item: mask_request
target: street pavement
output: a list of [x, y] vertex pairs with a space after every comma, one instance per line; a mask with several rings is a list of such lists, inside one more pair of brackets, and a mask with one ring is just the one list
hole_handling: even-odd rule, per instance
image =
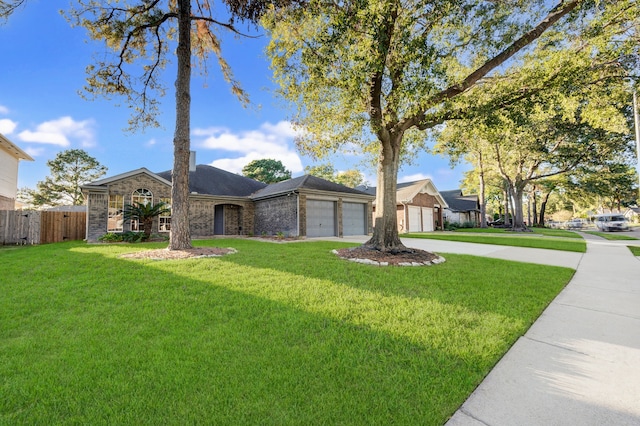
[[[457, 253], [575, 268], [577, 272], [564, 290], [556, 297], [530, 329], [512, 347], [445, 425], [450, 426], [480, 426], [579, 425], [583, 426], [620, 425], [640, 425], [640, 258], [632, 255], [627, 245], [640, 246], [640, 241], [610, 241], [582, 232], [587, 244], [587, 252], [583, 254], [557, 251], [418, 239], [402, 239], [405, 245], [444, 254]], [[340, 241], [364, 242], [366, 238], [347, 238]], [[626, 234], [640, 237], [640, 230]]]

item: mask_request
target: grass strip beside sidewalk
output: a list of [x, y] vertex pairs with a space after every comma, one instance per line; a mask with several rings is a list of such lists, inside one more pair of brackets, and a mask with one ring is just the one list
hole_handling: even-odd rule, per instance
[[556, 250], [586, 253], [586, 243], [584, 240], [568, 239], [564, 239], [552, 237], [539, 237], [531, 235], [524, 236], [511, 234], [509, 235], [501, 233], [497, 234], [489, 233], [467, 234], [443, 232], [432, 232], [428, 233], [403, 234], [402, 238], [418, 238], [465, 242], [471, 243], [488, 244], [510, 246]]

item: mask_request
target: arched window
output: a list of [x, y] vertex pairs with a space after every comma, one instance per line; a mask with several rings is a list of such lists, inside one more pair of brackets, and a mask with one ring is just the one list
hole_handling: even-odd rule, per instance
[[[131, 198], [131, 204], [134, 205], [137, 203], [145, 205], [153, 204], [153, 195], [151, 191], [147, 189], [138, 189], [133, 192]], [[136, 219], [131, 219], [131, 231], [141, 231], [139, 221]]]
[[153, 204], [153, 196], [152, 192], [147, 189], [136, 189], [132, 194], [132, 199], [131, 197], [132, 204], [139, 203], [145, 205], [149, 204]]

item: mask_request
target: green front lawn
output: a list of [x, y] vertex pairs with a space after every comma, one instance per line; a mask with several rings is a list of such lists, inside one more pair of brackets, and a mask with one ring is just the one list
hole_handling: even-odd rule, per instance
[[533, 227], [531, 229], [532, 233], [516, 233], [506, 228], [460, 228], [454, 232], [467, 233], [496, 234], [500, 234], [524, 236], [542, 235], [547, 236], [583, 239], [578, 233], [571, 231], [562, 229], [542, 228]]
[[402, 234], [402, 238], [419, 238], [443, 240], [474, 243], [536, 248], [578, 252], [586, 253], [586, 242], [577, 234], [580, 240], [573, 238], [561, 238], [545, 236], [540, 236], [533, 233], [495, 233], [491, 232], [487, 233], [482, 232], [470, 233], [444, 232], [430, 232], [428, 233]]
[[635, 256], [640, 256], [640, 246], [627, 246], [633, 254]]
[[0, 251], [3, 270], [0, 285], [0, 424], [236, 424], [240, 425], [361, 424], [402, 424], [441, 425], [450, 417], [517, 338], [523, 334], [574, 274], [571, 269], [449, 254], [444, 264], [428, 267], [376, 267], [340, 260], [329, 251], [349, 245], [332, 242], [309, 242], [278, 244], [239, 239], [199, 241], [195, 244], [236, 248], [239, 253], [219, 258], [161, 261], [120, 259], [118, 255], [130, 251], [162, 247], [162, 244], [94, 245], [72, 242]]

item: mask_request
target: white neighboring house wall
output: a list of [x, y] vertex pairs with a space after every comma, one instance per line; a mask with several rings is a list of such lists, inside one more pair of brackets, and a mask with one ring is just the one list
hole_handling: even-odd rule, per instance
[[27, 154], [0, 133], [0, 210], [15, 210], [15, 201], [17, 193], [18, 171], [19, 161], [22, 160], [34, 161], [32, 157]]

